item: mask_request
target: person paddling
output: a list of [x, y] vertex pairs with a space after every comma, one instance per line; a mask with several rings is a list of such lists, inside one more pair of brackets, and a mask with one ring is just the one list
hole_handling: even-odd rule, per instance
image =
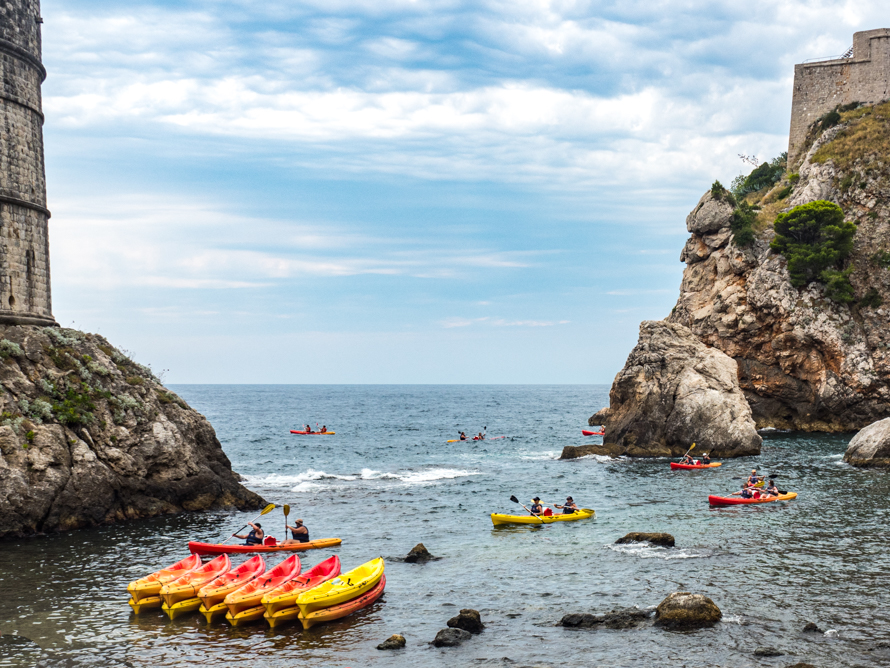
[[560, 505], [556, 504], [554, 507], [558, 509], [562, 509], [564, 515], [572, 514], [580, 509], [578, 507], [571, 496], [568, 496], [565, 505]]
[[751, 490], [746, 484], [740, 491], [732, 493], [733, 496], [737, 495], [745, 499], [750, 499], [754, 496]]
[[780, 492], [772, 479], [770, 479], [765, 491], [769, 495], [778, 497], [780, 494]]
[[249, 546], [256, 545], [262, 545], [264, 538], [264, 532], [259, 523], [249, 523], [247, 524], [253, 528], [248, 534], [244, 535], [233, 534], [232, 537], [245, 540], [245, 545]]
[[320, 432], [321, 433], [323, 434], [327, 432], [327, 430], [326, 425], [322, 425]]
[[484, 436], [482, 432], [479, 432], [477, 436], [473, 439], [476, 440], [484, 440], [485, 437]]
[[706, 453], [702, 455], [702, 459], [701, 461], [703, 465], [709, 465], [711, 462], [709, 455], [709, 453]]
[[313, 433], [309, 424], [306, 424], [305, 427], [305, 431], [308, 435], [309, 434]]
[[534, 515], [540, 515], [544, 513], [544, 508], [539, 497], [533, 497], [532, 504], [529, 510]]
[[286, 525], [287, 530], [290, 530], [292, 535], [292, 539], [286, 540], [279, 544], [283, 545], [289, 545], [306, 543], [310, 542], [309, 534], [309, 530], [303, 523], [303, 519], [297, 519], [295, 522], [295, 526]]
[[682, 459], [680, 463], [684, 465], [691, 465], [693, 464], [693, 460], [689, 454], [687, 452]]
[[747, 486], [753, 487], [763, 480], [763, 478], [757, 475], [756, 468], [751, 473], [747, 480]]
[[462, 441], [466, 441], [467, 439], [465, 432], [461, 431], [459, 433], [459, 440]]

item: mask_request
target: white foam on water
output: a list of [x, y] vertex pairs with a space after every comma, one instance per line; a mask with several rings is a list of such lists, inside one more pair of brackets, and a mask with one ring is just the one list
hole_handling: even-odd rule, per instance
[[837, 637], [838, 635], [838, 631], [834, 629], [832, 629], [825, 631], [824, 634], [827, 637]]
[[680, 549], [652, 545], [644, 542], [638, 543], [616, 544], [610, 544], [606, 545], [607, 548], [620, 553], [636, 556], [646, 559], [649, 558], [657, 558], [665, 560], [704, 558], [708, 554], [699, 554]]
[[295, 492], [308, 492], [324, 488], [323, 486], [313, 482], [306, 481], [299, 484], [290, 491]]
[[720, 619], [721, 623], [734, 623], [741, 626], [742, 620], [742, 616], [725, 616]]
[[521, 456], [520, 459], [533, 461], [538, 460], [557, 460], [561, 454], [561, 451], [544, 451], [546, 452], [534, 453], [527, 455]]
[[310, 481], [329, 479], [334, 480], [356, 480], [358, 476], [329, 474], [323, 471], [318, 471], [309, 469], [302, 473], [292, 476], [276, 474], [271, 474], [266, 476], [250, 475], [243, 475], [244, 481], [249, 483], [267, 486], [282, 486]]
[[841, 459], [844, 455], [842, 452], [841, 454], [829, 455], [823, 458], [830, 459]]
[[321, 489], [333, 483], [373, 481], [393, 481], [409, 485], [434, 483], [438, 481], [478, 475], [482, 475], [481, 471], [445, 468], [437, 468], [419, 471], [384, 472], [364, 468], [359, 474], [347, 475], [334, 474], [310, 469], [302, 473], [292, 476], [273, 474], [265, 476], [253, 475], [243, 475], [244, 481], [250, 486], [277, 487], [295, 485], [291, 491], [304, 492]]

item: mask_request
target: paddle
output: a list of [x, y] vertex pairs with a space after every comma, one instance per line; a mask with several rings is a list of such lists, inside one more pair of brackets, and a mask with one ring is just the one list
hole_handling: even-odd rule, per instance
[[694, 450], [695, 444], [694, 442], [691, 446], [681, 458], [681, 461], [686, 457], [693, 448]]
[[[251, 523], [255, 521], [260, 517], [267, 514], [273, 510], [277, 507], [275, 503], [270, 503], [263, 509], [261, 513], [248, 523], [243, 526], [238, 530], [234, 533], [236, 534], [246, 528]], [[231, 535], [222, 543], [225, 544], [235, 535]]]
[[285, 526], [284, 539], [282, 540], [287, 540], [287, 519], [289, 514], [290, 508], [288, 504], [283, 505], [283, 510], [285, 522]]
[[528, 512], [532, 515], [538, 518], [544, 524], [544, 520], [538, 515], [532, 512], [513, 495], [511, 495], [510, 499], [511, 501], [520, 505]]

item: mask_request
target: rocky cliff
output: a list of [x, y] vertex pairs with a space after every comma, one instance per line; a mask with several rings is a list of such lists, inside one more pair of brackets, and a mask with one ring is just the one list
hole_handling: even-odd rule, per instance
[[[690, 236], [679, 257], [686, 263], [678, 301], [666, 321], [687, 328], [698, 341], [725, 354], [737, 363], [739, 385], [751, 408], [757, 428], [771, 427], [811, 431], [854, 431], [890, 414], [890, 129], [890, 104], [855, 108], [835, 116], [831, 128], [823, 121], [812, 126], [803, 163], [790, 166], [778, 182], [745, 197], [757, 214], [752, 245], [737, 245], [732, 227], [734, 210], [739, 204], [716, 188], [703, 196], [686, 221]], [[819, 199], [839, 204], [846, 219], [857, 224], [852, 253], [845, 261], [855, 298], [851, 304], [833, 301], [820, 281], [800, 288], [792, 286], [785, 257], [769, 249], [776, 214]], [[606, 423], [606, 443], [621, 437], [605, 412], [591, 418], [590, 424]], [[613, 398], [611, 415], [617, 414]]]
[[0, 536], [17, 536], [187, 511], [234, 508], [245, 509], [263, 506], [263, 499], [241, 486], [208, 421], [162, 385], [149, 369], [131, 360], [100, 336], [51, 327], [9, 326], [0, 329]]

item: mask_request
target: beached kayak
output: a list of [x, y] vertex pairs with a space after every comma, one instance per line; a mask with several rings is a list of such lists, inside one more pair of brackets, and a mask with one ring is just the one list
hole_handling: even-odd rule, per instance
[[166, 606], [169, 607], [180, 601], [197, 597], [198, 590], [203, 586], [231, 569], [231, 563], [227, 555], [222, 555], [209, 562], [164, 585], [159, 592], [160, 597], [164, 600]]
[[197, 554], [255, 553], [280, 552], [295, 552], [333, 547], [341, 544], [342, 540], [338, 538], [326, 538], [310, 541], [305, 543], [284, 545], [277, 544], [273, 545], [255, 545], [251, 546], [243, 545], [214, 544], [192, 541], [188, 545], [190, 552]]
[[202, 600], [199, 610], [209, 622], [216, 616], [224, 614], [227, 609], [224, 604], [225, 597], [243, 586], [262, 574], [266, 569], [266, 564], [262, 557], [257, 555], [235, 568], [213, 580], [198, 591], [198, 597]]
[[315, 625], [340, 619], [369, 606], [376, 602], [384, 592], [386, 580], [385, 575], [382, 575], [378, 583], [365, 593], [344, 603], [316, 610], [307, 614], [299, 613], [299, 617], [304, 629], [308, 629]]
[[264, 594], [261, 601], [266, 611], [265, 617], [272, 627], [276, 626], [271, 615], [280, 610], [296, 607], [296, 599], [303, 593], [339, 575], [341, 571], [341, 565], [339, 557], [335, 555], [318, 564], [308, 571]]
[[600, 431], [582, 430], [582, 434], [586, 436], [592, 436], [597, 435], [602, 436], [604, 435], [604, 431]]
[[377, 558], [363, 564], [356, 568], [326, 582], [309, 591], [303, 593], [295, 600], [303, 617], [314, 611], [348, 602], [366, 593], [378, 584], [384, 573], [384, 562], [382, 558]]
[[335, 433], [334, 431], [316, 432], [310, 432], [298, 430], [290, 430], [290, 433], [300, 435], [334, 435]]
[[584, 508], [570, 514], [555, 514], [550, 516], [512, 515], [493, 513], [490, 515], [494, 526], [505, 524], [547, 524], [555, 522], [559, 522], [580, 520], [595, 517], [595, 510]]
[[298, 555], [292, 555], [271, 569], [225, 597], [224, 602], [229, 611], [226, 617], [231, 622], [240, 613], [258, 606], [261, 608], [259, 619], [265, 611], [261, 603], [263, 596], [268, 592], [282, 585], [299, 575], [301, 571], [301, 563]]
[[161, 569], [149, 575], [132, 582], [128, 585], [127, 590], [130, 594], [133, 603], [137, 603], [146, 598], [157, 598], [158, 602], [156, 607], [160, 607], [159, 593], [163, 585], [176, 579], [201, 566], [202, 562], [199, 555], [193, 554], [166, 568]]
[[685, 470], [694, 469], [700, 469], [715, 468], [721, 466], [721, 463], [699, 464], [694, 465], [675, 463], [671, 461], [670, 466], [671, 469], [681, 469]]
[[790, 493], [781, 494], [777, 497], [769, 496], [763, 496], [758, 499], [751, 498], [745, 499], [738, 496], [724, 497], [712, 495], [708, 497], [710, 505], [717, 506], [759, 504], [778, 501], [785, 501], [797, 498], [797, 493], [792, 492]]

